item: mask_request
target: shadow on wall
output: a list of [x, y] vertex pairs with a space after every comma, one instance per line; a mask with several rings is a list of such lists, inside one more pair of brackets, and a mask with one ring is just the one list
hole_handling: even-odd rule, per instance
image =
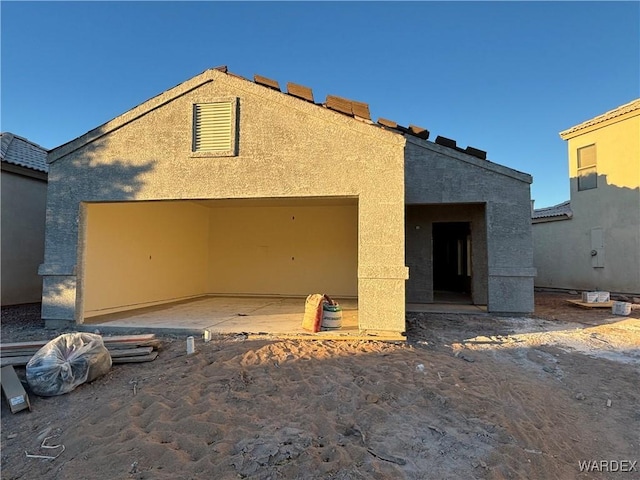
[[[607, 175], [599, 175], [588, 180], [585, 184], [596, 188], [578, 190], [578, 177], [570, 178], [572, 219], [568, 220], [535, 223], [533, 227], [534, 241], [534, 263], [538, 273], [535, 283], [536, 287], [582, 290], [603, 290], [621, 293], [640, 293], [640, 187], [633, 188], [609, 184]], [[585, 185], [583, 176], [579, 183]]]
[[[101, 126], [80, 137], [99, 138], [77, 150], [68, 152], [65, 156], [53, 160], [50, 165], [46, 219], [45, 262], [43, 272], [44, 276], [74, 276], [77, 261], [82, 209], [82, 202], [117, 202], [137, 199], [146, 183], [146, 179], [156, 167], [157, 160], [127, 160], [118, 155], [110, 157], [108, 136], [99, 137], [105, 126]], [[75, 291], [74, 280], [58, 278], [57, 281], [48, 282], [48, 302], [64, 303], [63, 297]], [[140, 147], [135, 144], [131, 146], [139, 153]], [[64, 149], [68, 143], [57, 148]], [[53, 157], [50, 151], [49, 158]]]
[[638, 225], [640, 221], [640, 187], [632, 188], [608, 183], [607, 175], [597, 175], [597, 181], [592, 182], [597, 188], [578, 190], [578, 177], [570, 177], [571, 207], [575, 216], [580, 215], [594, 217], [606, 213], [606, 223], [610, 225]]

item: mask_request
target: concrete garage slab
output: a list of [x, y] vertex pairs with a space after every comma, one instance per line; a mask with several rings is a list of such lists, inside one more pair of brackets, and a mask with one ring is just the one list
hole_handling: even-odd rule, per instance
[[[174, 303], [128, 311], [85, 319], [85, 327], [101, 330], [124, 328], [144, 330], [156, 330], [201, 331], [206, 329], [215, 334], [244, 333], [257, 334], [261, 333], [299, 335], [311, 333], [301, 328], [305, 305], [305, 298], [239, 297], [228, 297], [208, 296]], [[342, 329], [316, 333], [318, 335], [359, 335], [357, 299], [345, 299], [335, 298], [342, 308]]]

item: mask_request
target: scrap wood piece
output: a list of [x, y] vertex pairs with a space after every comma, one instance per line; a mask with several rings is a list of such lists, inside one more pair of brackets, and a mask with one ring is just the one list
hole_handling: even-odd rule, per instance
[[[138, 335], [124, 335], [102, 336], [103, 342], [107, 348], [111, 344], [121, 344], [125, 345], [136, 344], [141, 344], [146, 342], [155, 343], [162, 343], [156, 338], [155, 334], [140, 334]], [[24, 342], [0, 343], [0, 353], [1, 353], [23, 349], [30, 349], [32, 348], [39, 349], [45, 345], [52, 340], [43, 340]]]
[[613, 305], [614, 301], [602, 302], [594, 302], [590, 303], [577, 300], [567, 299], [566, 301], [576, 306], [589, 309], [598, 308], [608, 308], [610, 309]]
[[113, 349], [115, 350], [108, 349], [112, 359], [116, 358], [127, 357], [142, 356], [151, 354], [153, 351], [153, 347], [139, 347], [141, 348], [119, 349]]
[[143, 334], [121, 335], [117, 335], [103, 336], [103, 340], [105, 343], [114, 342], [134, 342], [139, 341], [152, 340], [156, 339], [156, 335], [152, 333], [153, 334]]
[[23, 349], [30, 349], [32, 348], [39, 349], [51, 340], [39, 340], [41, 341], [26, 342], [22, 342], [4, 343], [0, 344], [0, 352], [3, 353], [7, 351], [11, 351]]
[[154, 351], [148, 355], [140, 356], [136, 356], [122, 357], [112, 358], [112, 364], [136, 363], [140, 363], [152, 361], [156, 359], [158, 355], [158, 351]]
[[[112, 363], [128, 363], [150, 361], [154, 360], [157, 356], [158, 352], [154, 351], [153, 347], [142, 347], [138, 348], [118, 349], [114, 350], [108, 349], [110, 355], [112, 359]], [[33, 355], [22, 355], [20, 356], [4, 356], [0, 358], [0, 366], [4, 367], [13, 366], [11, 367], [26, 366]], [[137, 357], [142, 358], [139, 360], [132, 360]]]
[[105, 343], [105, 347], [110, 350], [123, 349], [129, 349], [141, 347], [151, 347], [159, 349], [162, 345], [161, 340], [157, 339], [151, 340], [145, 340], [133, 343], [119, 342], [113, 342]]
[[17, 367], [26, 366], [29, 361], [33, 355], [25, 355], [27, 356], [4, 357], [0, 358], [0, 367], [4, 368], [7, 367]]
[[9, 351], [4, 351], [0, 352], [0, 358], [6, 358], [24, 356], [28, 355], [30, 356], [35, 354], [39, 349], [32, 348], [34, 349], [24, 349]]

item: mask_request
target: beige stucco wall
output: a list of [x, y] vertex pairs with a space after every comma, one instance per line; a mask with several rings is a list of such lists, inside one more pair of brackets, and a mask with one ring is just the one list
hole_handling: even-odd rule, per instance
[[[563, 221], [534, 224], [534, 259], [538, 272], [535, 286], [584, 290], [602, 290], [625, 293], [640, 293], [640, 111], [573, 133], [568, 139], [568, 150], [572, 219]], [[577, 149], [596, 144], [598, 183], [597, 189], [577, 191]], [[596, 254], [604, 267], [593, 267], [591, 230], [602, 227], [604, 235], [604, 249]]]
[[47, 182], [15, 173], [2, 170], [1, 177], [1, 291], [0, 297], [3, 305], [10, 305], [40, 302], [42, 293], [42, 280], [38, 274], [38, 268], [44, 257], [44, 237]]
[[260, 201], [254, 206], [212, 207], [210, 212], [209, 259], [209, 292], [213, 294], [269, 294], [303, 296], [313, 293], [325, 293], [333, 297], [357, 297], [358, 221], [358, 210], [354, 200], [343, 200], [351, 205], [324, 205], [320, 199], [317, 206], [261, 206]]
[[122, 203], [86, 204], [86, 230], [82, 282], [84, 316], [87, 317], [183, 299], [204, 294], [207, 290], [208, 226], [208, 210], [204, 207], [188, 202], [120, 202]]
[[[76, 265], [78, 261], [78, 232], [83, 220], [79, 210], [80, 202], [138, 200], [242, 198], [358, 197], [358, 291], [360, 327], [364, 330], [404, 331], [404, 285], [407, 273], [404, 264], [404, 137], [217, 71], [208, 71], [115, 120], [85, 135], [79, 143], [90, 142], [77, 149], [78, 142], [63, 146], [51, 155], [45, 263], [40, 270], [44, 277], [43, 318], [53, 321], [83, 320], [76, 310]], [[237, 156], [225, 157], [195, 155], [191, 152], [193, 104], [238, 97], [239, 107]]]

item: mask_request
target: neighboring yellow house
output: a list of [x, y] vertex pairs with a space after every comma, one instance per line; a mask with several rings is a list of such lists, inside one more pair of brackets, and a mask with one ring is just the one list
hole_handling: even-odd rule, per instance
[[2, 306], [41, 302], [42, 280], [38, 274], [38, 266], [42, 263], [44, 256], [44, 240], [48, 166], [46, 162], [47, 150], [40, 146], [20, 136], [5, 132], [0, 134], [1, 186], [1, 300]]
[[561, 138], [568, 141], [571, 200], [553, 207], [535, 210], [533, 216], [534, 262], [537, 269], [536, 287], [584, 290], [603, 290], [617, 293], [640, 294], [640, 99], [635, 100], [560, 133]]

